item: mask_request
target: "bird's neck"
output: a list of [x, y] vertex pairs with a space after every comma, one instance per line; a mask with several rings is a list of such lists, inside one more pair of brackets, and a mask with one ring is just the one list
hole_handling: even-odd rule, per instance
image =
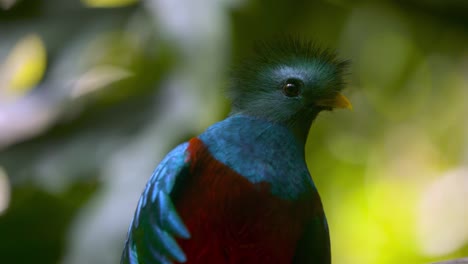
[[304, 150], [307, 139], [311, 125], [317, 114], [311, 116], [309, 115], [300, 115], [295, 118], [294, 122], [288, 123], [290, 124], [285, 124], [285, 125], [292, 133], [297, 141], [300, 145], [302, 149], [303, 150]]
[[[262, 124], [266, 127], [275, 127], [283, 131], [286, 128], [295, 140], [302, 154], [304, 155], [304, 150], [309, 132], [312, 124], [319, 112], [312, 114], [299, 114], [289, 123], [283, 123], [269, 120], [268, 118], [251, 116], [252, 115], [245, 114], [240, 111], [232, 111], [229, 116], [227, 120], [241, 118], [248, 120], [250, 120], [249, 123], [253, 120], [257, 120], [253, 122], [257, 124]], [[256, 125], [254, 129], [259, 129]]]
[[[236, 119], [238, 118], [246, 121], [242, 123], [249, 124], [249, 125], [242, 129], [245, 137], [249, 134], [254, 135], [258, 134], [256, 143], [263, 144], [266, 146], [272, 146], [275, 144], [290, 144], [292, 149], [298, 150], [304, 159], [305, 157], [305, 145], [312, 120], [308, 121], [303, 116], [299, 116], [294, 122], [288, 123], [283, 123], [275, 122], [263, 117], [259, 117], [242, 114], [234, 114], [227, 119], [233, 118]], [[281, 138], [283, 142], [277, 140]]]

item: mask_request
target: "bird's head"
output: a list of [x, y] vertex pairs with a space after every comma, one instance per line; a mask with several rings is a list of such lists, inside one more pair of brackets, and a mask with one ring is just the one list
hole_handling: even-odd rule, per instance
[[311, 124], [319, 112], [323, 110], [331, 110], [335, 108], [351, 108], [350, 101], [340, 93], [344, 87], [344, 77], [348, 65], [347, 61], [337, 59], [335, 53], [318, 47], [311, 42], [292, 38], [284, 38], [271, 43], [262, 43], [257, 46], [255, 56], [238, 67], [235, 71], [231, 85], [230, 94], [233, 106], [232, 113], [235, 114], [239, 113], [262, 118], [288, 126], [304, 142]]

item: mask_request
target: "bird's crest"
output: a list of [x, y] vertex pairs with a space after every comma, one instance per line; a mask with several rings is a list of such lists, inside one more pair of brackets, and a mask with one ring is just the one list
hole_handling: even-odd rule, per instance
[[296, 36], [285, 36], [287, 37], [277, 38], [272, 41], [260, 41], [255, 44], [254, 49], [256, 55], [254, 59], [257, 63], [263, 62], [266, 63], [281, 63], [285, 60], [297, 58], [307, 61], [319, 61], [334, 65], [343, 72], [348, 65], [348, 62], [337, 58], [336, 52], [330, 49], [321, 47], [318, 43], [311, 40], [304, 39]]
[[297, 63], [312, 63], [316, 64], [318, 68], [323, 67], [332, 66], [336, 80], [335, 84], [333, 88], [339, 91], [344, 87], [344, 75], [346, 75], [349, 64], [348, 60], [339, 59], [336, 52], [330, 49], [325, 48], [313, 41], [304, 39], [296, 36], [285, 36], [281, 37], [277, 37], [272, 40], [255, 42], [253, 55], [234, 67], [231, 76], [231, 84], [227, 94], [235, 104], [239, 97], [251, 92], [261, 85], [256, 82], [257, 77], [262, 74], [265, 68], [275, 66], [291, 65]]

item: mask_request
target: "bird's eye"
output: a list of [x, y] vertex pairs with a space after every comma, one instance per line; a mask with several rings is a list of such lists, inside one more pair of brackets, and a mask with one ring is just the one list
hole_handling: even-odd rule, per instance
[[297, 79], [289, 79], [287, 80], [286, 80], [282, 87], [283, 91], [283, 94], [289, 97], [296, 97], [300, 95], [303, 84], [303, 82]]

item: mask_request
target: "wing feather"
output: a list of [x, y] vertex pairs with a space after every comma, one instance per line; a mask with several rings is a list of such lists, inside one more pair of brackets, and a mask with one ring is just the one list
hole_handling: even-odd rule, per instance
[[170, 264], [174, 261], [183, 262], [187, 261], [184, 253], [177, 243], [175, 237], [185, 238], [186, 239], [190, 238], [190, 234], [177, 212], [172, 200], [171, 195], [178, 179], [187, 176], [190, 163], [188, 150], [187, 152], [188, 143], [187, 142], [180, 145], [173, 150], [163, 159], [154, 172], [147, 184], [140, 198], [134, 217], [130, 226], [121, 261], [122, 264], [155, 263]]

